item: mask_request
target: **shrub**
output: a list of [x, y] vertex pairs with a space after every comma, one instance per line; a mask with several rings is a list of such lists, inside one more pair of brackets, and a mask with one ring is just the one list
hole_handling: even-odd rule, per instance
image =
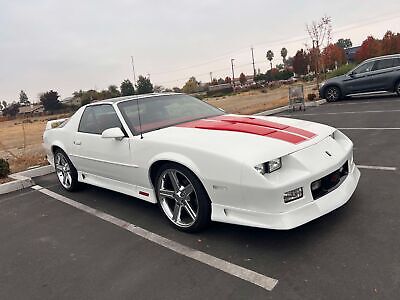
[[327, 79], [342, 75], [343, 75], [347, 73], [351, 70], [357, 65], [354, 64], [346, 64], [348, 65], [343, 65], [336, 70], [333, 71], [327, 74]]
[[2, 178], [7, 177], [10, 173], [10, 169], [8, 161], [2, 158], [0, 160], [0, 178]]
[[307, 97], [308, 101], [314, 101], [316, 98], [316, 94], [312, 93], [308, 94]]

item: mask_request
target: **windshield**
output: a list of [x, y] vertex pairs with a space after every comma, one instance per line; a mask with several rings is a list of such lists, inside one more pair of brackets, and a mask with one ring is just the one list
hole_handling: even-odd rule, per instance
[[[139, 99], [139, 107], [142, 132], [147, 132], [177, 124], [199, 119], [222, 115], [222, 111], [196, 98], [186, 95], [168, 95], [166, 96], [159, 96]], [[130, 100], [119, 103], [118, 106], [131, 131], [135, 134], [140, 133], [139, 119], [137, 101], [135, 100]]]

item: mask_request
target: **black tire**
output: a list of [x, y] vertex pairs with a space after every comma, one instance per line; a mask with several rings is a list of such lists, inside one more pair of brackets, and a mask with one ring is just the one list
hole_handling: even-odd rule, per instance
[[[56, 174], [59, 181], [62, 187], [69, 192], [73, 192], [78, 190], [80, 186], [78, 179], [78, 174], [76, 169], [73, 165], [68, 156], [63, 150], [57, 149], [54, 153], [54, 164], [56, 168]], [[61, 162], [63, 166], [61, 170], [60, 166]], [[66, 180], [63, 179], [66, 178]]]
[[399, 97], [400, 95], [400, 81], [398, 81], [395, 86], [395, 91]]
[[328, 102], [335, 102], [340, 100], [342, 96], [339, 88], [335, 86], [331, 86], [326, 88], [324, 93], [324, 97], [327, 101]]
[[[173, 227], [181, 231], [193, 233], [202, 230], [210, 224], [211, 220], [211, 201], [205, 189], [200, 181], [195, 174], [185, 167], [175, 163], [166, 163], [159, 168], [156, 175], [154, 184], [156, 192], [159, 207], [162, 213]], [[175, 176], [177, 179], [175, 186], [172, 182], [171, 176]], [[193, 187], [187, 194], [186, 191], [190, 185]], [[168, 196], [164, 195], [168, 192]]]

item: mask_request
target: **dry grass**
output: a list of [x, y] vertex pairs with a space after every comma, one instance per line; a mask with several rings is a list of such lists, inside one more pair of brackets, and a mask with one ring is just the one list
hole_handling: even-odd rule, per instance
[[9, 161], [11, 173], [15, 173], [19, 172], [35, 167], [43, 166], [48, 164], [48, 161], [47, 161], [44, 153], [30, 153], [23, 155], [15, 157], [17, 158], [12, 158], [7, 161]]
[[4, 177], [6, 178], [0, 178], [0, 184], [6, 183], [9, 182], [14, 181], [14, 179], [9, 177]]
[[[275, 108], [283, 106], [288, 105], [288, 86], [283, 86], [272, 90], [268, 90], [264, 93], [260, 90], [253, 90], [248, 92], [244, 92], [236, 95], [204, 99], [209, 103], [214, 106], [224, 109], [227, 113], [246, 114], [252, 114]], [[305, 86], [305, 97], [307, 97], [307, 94], [312, 92], [312, 86]]]

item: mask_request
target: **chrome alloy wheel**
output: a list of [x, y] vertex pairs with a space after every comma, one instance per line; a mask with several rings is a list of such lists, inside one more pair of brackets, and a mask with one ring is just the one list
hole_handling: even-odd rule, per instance
[[71, 168], [69, 163], [66, 157], [61, 152], [57, 152], [59, 153], [56, 153], [55, 162], [55, 167], [58, 178], [63, 187], [67, 189], [70, 189], [72, 185], [72, 177]]
[[160, 174], [157, 185], [158, 185], [157, 194], [161, 207], [163, 211], [170, 220], [172, 222], [177, 226], [184, 228], [192, 226], [198, 218], [199, 206], [198, 198], [192, 182], [181, 172], [175, 169], [167, 169]]
[[336, 87], [329, 87], [326, 93], [326, 100], [329, 102], [333, 102], [338, 100], [340, 96], [339, 91]]

